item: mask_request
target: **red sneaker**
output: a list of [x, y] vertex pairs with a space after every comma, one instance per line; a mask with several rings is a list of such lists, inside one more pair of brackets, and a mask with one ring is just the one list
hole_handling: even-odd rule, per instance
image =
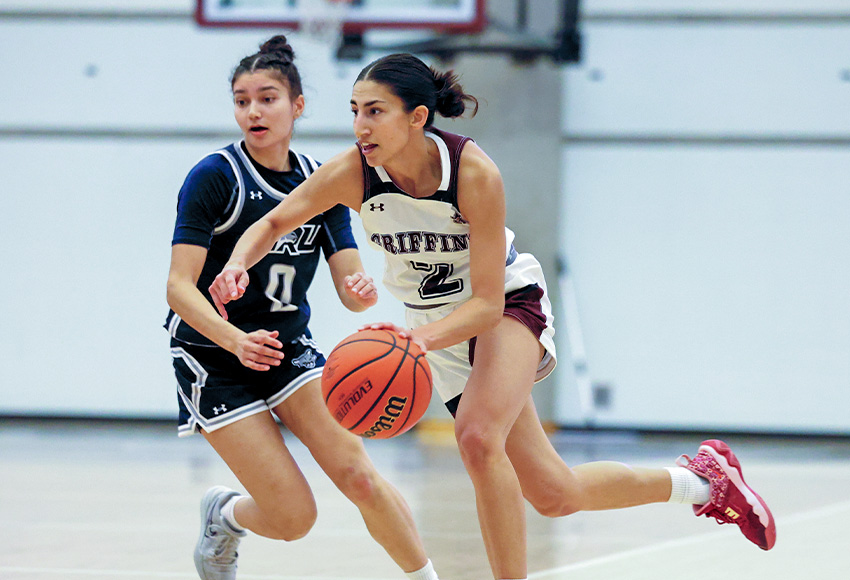
[[745, 483], [739, 461], [727, 444], [719, 440], [708, 440], [703, 442], [699, 448], [697, 456], [692, 459], [683, 454], [676, 463], [709, 480], [710, 484], [710, 503], [693, 506], [695, 514], [715, 518], [720, 524], [733, 523], [738, 525], [745, 537], [764, 550], [769, 550], [775, 545], [776, 531], [774, 519], [768, 507], [761, 497]]

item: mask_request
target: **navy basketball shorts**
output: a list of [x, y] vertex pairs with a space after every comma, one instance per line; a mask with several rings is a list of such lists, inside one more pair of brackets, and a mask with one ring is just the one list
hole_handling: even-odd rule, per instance
[[[531, 284], [506, 294], [505, 301], [504, 315], [515, 318], [530, 330], [544, 348], [544, 354], [538, 366], [535, 382], [542, 380], [551, 373], [556, 365], [556, 355], [551, 307], [543, 286]], [[474, 363], [475, 337], [469, 340], [440, 350], [429, 351], [426, 355], [433, 377], [434, 387], [450, 412], [454, 415], [462, 393], [470, 374]], [[444, 318], [463, 303], [455, 303], [433, 309], [426, 310], [406, 309], [406, 322], [413, 328]]]
[[178, 435], [182, 437], [197, 433], [201, 429], [210, 432], [257, 413], [266, 412], [280, 404], [305, 384], [321, 376], [325, 358], [308, 332], [283, 347], [284, 358], [279, 366], [261, 372], [244, 367], [235, 355], [219, 347], [193, 345], [171, 339], [171, 353], [178, 385], [178, 398], [179, 412]]

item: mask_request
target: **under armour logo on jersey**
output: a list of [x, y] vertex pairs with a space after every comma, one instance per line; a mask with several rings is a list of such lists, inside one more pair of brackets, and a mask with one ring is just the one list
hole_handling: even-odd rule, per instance
[[382, 203], [375, 204], [370, 202], [370, 211], [374, 212], [374, 211], [378, 210], [382, 212], [384, 211], [384, 204]]
[[256, 200], [257, 199], [262, 200], [263, 198], [263, 192], [261, 191], [250, 191], [249, 194], [252, 200]]
[[213, 410], [216, 416], [227, 411], [227, 407], [223, 404], [217, 407], [213, 407]]
[[303, 354], [296, 358], [291, 361], [293, 365], [302, 368], [306, 368], [310, 369], [315, 368], [316, 364], [317, 356], [310, 350], [306, 350]]

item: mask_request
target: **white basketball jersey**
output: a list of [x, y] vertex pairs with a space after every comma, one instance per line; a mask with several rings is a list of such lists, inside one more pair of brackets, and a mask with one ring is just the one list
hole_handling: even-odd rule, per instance
[[[442, 166], [442, 180], [436, 193], [426, 198], [415, 198], [400, 189], [392, 180], [383, 167], [370, 167], [363, 161], [365, 176], [364, 200], [359, 213], [371, 247], [383, 252], [385, 257], [384, 284], [394, 297], [411, 306], [428, 307], [463, 301], [471, 297], [469, 246], [469, 226], [459, 210], [457, 200], [457, 171], [461, 150], [469, 138], [430, 128], [425, 135], [434, 141], [439, 149]], [[512, 246], [514, 234], [506, 228], [507, 262], [517, 255]]]
[[[426, 134], [438, 145], [442, 167], [442, 180], [437, 192], [428, 198], [413, 198], [398, 187], [382, 167], [371, 168], [361, 156], [365, 179], [364, 200], [359, 213], [371, 247], [383, 252], [385, 257], [384, 284], [394, 297], [406, 303], [406, 324], [414, 328], [446, 317], [472, 295], [470, 276], [469, 243], [469, 227], [459, 210], [457, 200], [457, 174], [461, 150], [469, 138], [431, 128]], [[540, 314], [547, 320], [538, 339], [547, 351], [540, 363], [535, 380], [541, 380], [551, 372], [555, 365], [555, 347], [553, 337], [551, 306], [546, 295], [546, 284], [540, 264], [530, 253], [517, 253], [513, 246], [514, 233], [506, 227], [505, 294], [535, 285], [544, 291], [539, 303]], [[462, 392], [471, 371], [469, 340], [449, 347], [426, 353], [434, 376], [434, 385], [444, 402], [455, 400]]]

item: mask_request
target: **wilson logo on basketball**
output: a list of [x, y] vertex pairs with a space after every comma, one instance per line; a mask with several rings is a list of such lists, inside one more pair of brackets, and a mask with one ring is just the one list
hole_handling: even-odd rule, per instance
[[384, 408], [384, 412], [373, 425], [362, 434], [363, 437], [373, 437], [383, 431], [391, 430], [396, 419], [400, 416], [404, 409], [408, 399], [404, 397], [393, 396], [388, 399], [388, 403]]
[[373, 387], [369, 379], [366, 379], [353, 390], [348, 393], [344, 398], [342, 403], [335, 410], [334, 415], [337, 421], [341, 421], [348, 413], [363, 397], [367, 393], [372, 390]]

